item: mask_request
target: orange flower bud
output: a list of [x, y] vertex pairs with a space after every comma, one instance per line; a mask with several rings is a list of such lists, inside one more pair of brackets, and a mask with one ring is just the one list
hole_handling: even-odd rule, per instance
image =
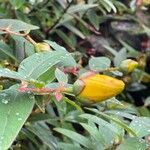
[[102, 75], [96, 74], [88, 77], [82, 78], [77, 80], [74, 85], [74, 93], [77, 94], [77, 99], [78, 97], [81, 101], [85, 101], [87, 103], [94, 103], [103, 101], [113, 97], [120, 93], [124, 88], [125, 85], [123, 81], [117, 79], [106, 75]]

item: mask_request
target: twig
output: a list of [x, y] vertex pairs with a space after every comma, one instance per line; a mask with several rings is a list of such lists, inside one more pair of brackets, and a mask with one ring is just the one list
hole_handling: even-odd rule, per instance
[[101, 35], [101, 34], [95, 27], [91, 25], [86, 23], [86, 22], [80, 20], [78, 16], [75, 14], [69, 14], [72, 16], [78, 21], [82, 23], [85, 27], [95, 34], [97, 35]]
[[73, 0], [70, 2], [66, 1], [69, 3], [68, 5], [64, 10], [62, 14], [54, 23], [48, 30], [47, 28], [47, 33], [46, 37], [48, 37], [50, 31], [57, 26], [57, 25], [63, 17], [64, 15], [67, 11], [71, 5], [73, 1]]
[[22, 33], [16, 32], [9, 30], [9, 28], [0, 28], [0, 32], [1, 31], [8, 35], [12, 34], [15, 35], [23, 37], [27, 40], [32, 44], [35, 45], [36, 43], [30, 36], [30, 35], [26, 33]]
[[9, 28], [0, 28], [0, 32], [1, 31], [7, 34], [12, 34], [20, 36], [26, 36], [28, 34], [24, 33], [20, 33], [9, 30]]
[[37, 43], [29, 36], [31, 35], [26, 35], [25, 38], [27, 40], [32, 44], [35, 45]]

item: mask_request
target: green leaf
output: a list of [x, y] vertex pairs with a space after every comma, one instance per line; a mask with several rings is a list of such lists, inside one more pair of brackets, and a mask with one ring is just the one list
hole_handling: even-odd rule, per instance
[[59, 128], [55, 128], [54, 130], [66, 136], [76, 142], [80, 144], [90, 150], [92, 148], [92, 144], [90, 140], [82, 135], [79, 134], [73, 131], [67, 129]]
[[65, 33], [60, 30], [55, 30], [56, 34], [67, 44], [70, 48], [74, 50], [73, 43], [69, 36], [65, 34]]
[[72, 6], [68, 9], [67, 13], [71, 14], [79, 12], [85, 11], [91, 8], [97, 7], [99, 5], [95, 4], [79, 4], [77, 5]]
[[81, 107], [75, 102], [71, 100], [66, 97], [63, 97], [63, 101], [64, 101], [69, 104], [76, 108], [78, 110], [82, 112], [83, 111]]
[[92, 9], [87, 12], [87, 16], [90, 22], [95, 28], [97, 30], [99, 30], [100, 18], [99, 14], [98, 16], [95, 10], [93, 9]]
[[112, 114], [110, 115], [120, 116], [125, 118], [130, 119], [132, 120], [136, 118], [137, 116], [131, 114], [126, 112], [123, 111], [125, 110], [120, 109], [118, 110], [109, 110], [104, 112], [108, 114], [108, 115]]
[[129, 52], [128, 56], [129, 55], [128, 57], [135, 57], [139, 55], [139, 54], [138, 50], [137, 50], [132, 47], [127, 43], [123, 41], [120, 39], [119, 40], [119, 41]]
[[10, 36], [14, 39], [15, 43], [15, 54], [17, 58], [21, 61], [26, 57], [27, 57], [35, 53], [34, 47], [33, 44], [32, 44], [23, 37], [18, 36], [14, 35], [12, 35]]
[[65, 143], [59, 142], [61, 143], [58, 143], [59, 148], [63, 150], [68, 150], [66, 149], [71, 150], [85, 150], [83, 149], [82, 148], [78, 146], [73, 144]]
[[5, 68], [0, 68], [0, 77], [4, 77], [9, 78], [20, 80], [25, 80], [25, 77], [19, 73], [8, 69], [7, 68], [3, 69]]
[[84, 123], [81, 123], [81, 125], [85, 128], [83, 129], [87, 130], [94, 139], [95, 141], [100, 142], [104, 144], [105, 142], [104, 138], [103, 137], [100, 133], [96, 126], [94, 126], [94, 127]]
[[74, 26], [68, 23], [66, 23], [62, 25], [64, 26], [70, 30], [71, 31], [78, 36], [83, 39], [85, 39], [85, 37], [81, 31]]
[[108, 122], [94, 115], [88, 114], [83, 114], [79, 116], [82, 118], [84, 118], [89, 120], [99, 125], [99, 126], [103, 126], [107, 127], [112, 131], [117, 134], [118, 134], [118, 129], [114, 126]]
[[[98, 114], [107, 119], [116, 123], [126, 130], [127, 132], [134, 136], [137, 136], [135, 132], [127, 125], [123, 122], [119, 120], [119, 119], [112, 116], [110, 116], [104, 113], [97, 110], [98, 109], [94, 109], [86, 108], [89, 110]], [[109, 126], [110, 128], [110, 125]]]
[[9, 57], [17, 62], [18, 61], [14, 55], [13, 56], [12, 50], [7, 44], [2, 41], [0, 41], [0, 51]]
[[102, 71], [109, 68], [111, 63], [110, 59], [106, 57], [92, 57], [89, 61], [89, 66], [91, 70], [96, 71]]
[[46, 83], [47, 84], [51, 82], [55, 79], [55, 69], [57, 68], [53, 67], [49, 69], [43, 74], [38, 78], [38, 81], [41, 81]]
[[43, 122], [39, 123], [41, 122], [37, 123], [34, 123], [36, 124], [27, 127], [27, 129], [31, 132], [35, 134], [33, 135], [35, 135], [46, 145], [51, 149], [49, 150], [56, 150], [57, 144], [56, 138], [53, 136], [50, 130], [47, 125]]
[[144, 104], [146, 106], [150, 106], [150, 96], [149, 96], [145, 99]]
[[65, 85], [68, 81], [68, 77], [67, 74], [66, 74], [59, 69], [57, 68], [55, 71], [55, 76], [59, 83], [64, 83]]
[[106, 4], [105, 7], [108, 11], [109, 12], [108, 6], [116, 13], [117, 12], [116, 8], [110, 0], [103, 0], [103, 6], [106, 2], [107, 6]]
[[127, 53], [125, 48], [123, 48], [115, 55], [114, 60], [114, 64], [115, 66], [119, 66], [121, 62], [127, 58]]
[[142, 106], [138, 108], [138, 111], [141, 116], [150, 117], [150, 112], [148, 107]]
[[150, 134], [150, 118], [148, 117], [137, 117], [133, 120], [132, 121], [129, 126], [137, 135], [138, 137], [142, 137], [141, 138]]
[[25, 0], [9, 0], [12, 5], [14, 8], [14, 9], [18, 9], [19, 8], [24, 4]]
[[124, 141], [123, 142], [122, 144], [118, 146], [117, 150], [145, 150], [149, 147], [145, 142], [144, 140], [136, 138], [128, 138]]
[[62, 96], [62, 100], [58, 102], [54, 96], [53, 98], [50, 99], [53, 100], [53, 101], [55, 104], [57, 108], [57, 112], [58, 112], [60, 118], [64, 118], [64, 117], [67, 112], [67, 107], [66, 103], [63, 99], [63, 98]]
[[26, 32], [27, 31], [39, 29], [39, 27], [29, 24], [26, 23], [22, 21], [15, 19], [0, 19], [0, 29], [9, 29], [9, 30], [14, 32], [25, 31]]
[[60, 56], [61, 61], [60, 65], [65, 66], [71, 66], [76, 67], [77, 66], [76, 62], [72, 56], [71, 53], [70, 53], [63, 47], [59, 45], [55, 42], [45, 40], [45, 42], [47, 42], [55, 51], [63, 53], [61, 57]]
[[[32, 55], [22, 61], [18, 69], [18, 72], [23, 75], [28, 79], [29, 78], [37, 79], [38, 78], [52, 67], [57, 64], [61, 62], [62, 64], [60, 65], [63, 65], [63, 62], [68, 59], [69, 55], [67, 52], [61, 51], [51, 51], [53, 52], [49, 52], [37, 53]], [[71, 65], [70, 61], [68, 64]], [[72, 57], [73, 61], [75, 60]]]
[[105, 48], [111, 53], [115, 56], [117, 55], [117, 51], [108, 45], [103, 45], [104, 49]]
[[34, 98], [32, 95], [19, 93], [16, 90], [10, 89], [2, 92], [0, 92], [0, 130], [1, 128], [0, 135], [0, 148], [1, 150], [5, 150], [9, 148], [19, 132], [21, 128], [30, 114], [34, 105]]

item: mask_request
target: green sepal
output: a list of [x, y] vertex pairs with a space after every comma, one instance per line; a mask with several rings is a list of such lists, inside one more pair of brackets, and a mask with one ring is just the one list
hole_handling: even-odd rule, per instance
[[79, 95], [82, 91], [84, 89], [85, 85], [83, 81], [78, 79], [73, 85], [73, 92], [75, 95]]
[[78, 96], [77, 95], [76, 100], [83, 105], [91, 105], [95, 103], [95, 102], [83, 97]]

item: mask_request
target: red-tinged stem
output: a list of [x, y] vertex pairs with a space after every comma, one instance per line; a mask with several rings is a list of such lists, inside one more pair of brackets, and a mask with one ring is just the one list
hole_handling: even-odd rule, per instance
[[62, 85], [60, 85], [60, 87], [53, 89], [45, 87], [41, 88], [30, 88], [21, 84], [21, 87], [17, 90], [20, 92], [31, 92], [40, 94], [44, 94], [57, 93], [64, 93], [62, 92], [67, 93], [73, 93], [73, 89], [72, 86], [71, 86], [67, 88], [66, 88]]
[[142, 2], [142, 0], [136, 0], [136, 4], [137, 6], [141, 6]]

